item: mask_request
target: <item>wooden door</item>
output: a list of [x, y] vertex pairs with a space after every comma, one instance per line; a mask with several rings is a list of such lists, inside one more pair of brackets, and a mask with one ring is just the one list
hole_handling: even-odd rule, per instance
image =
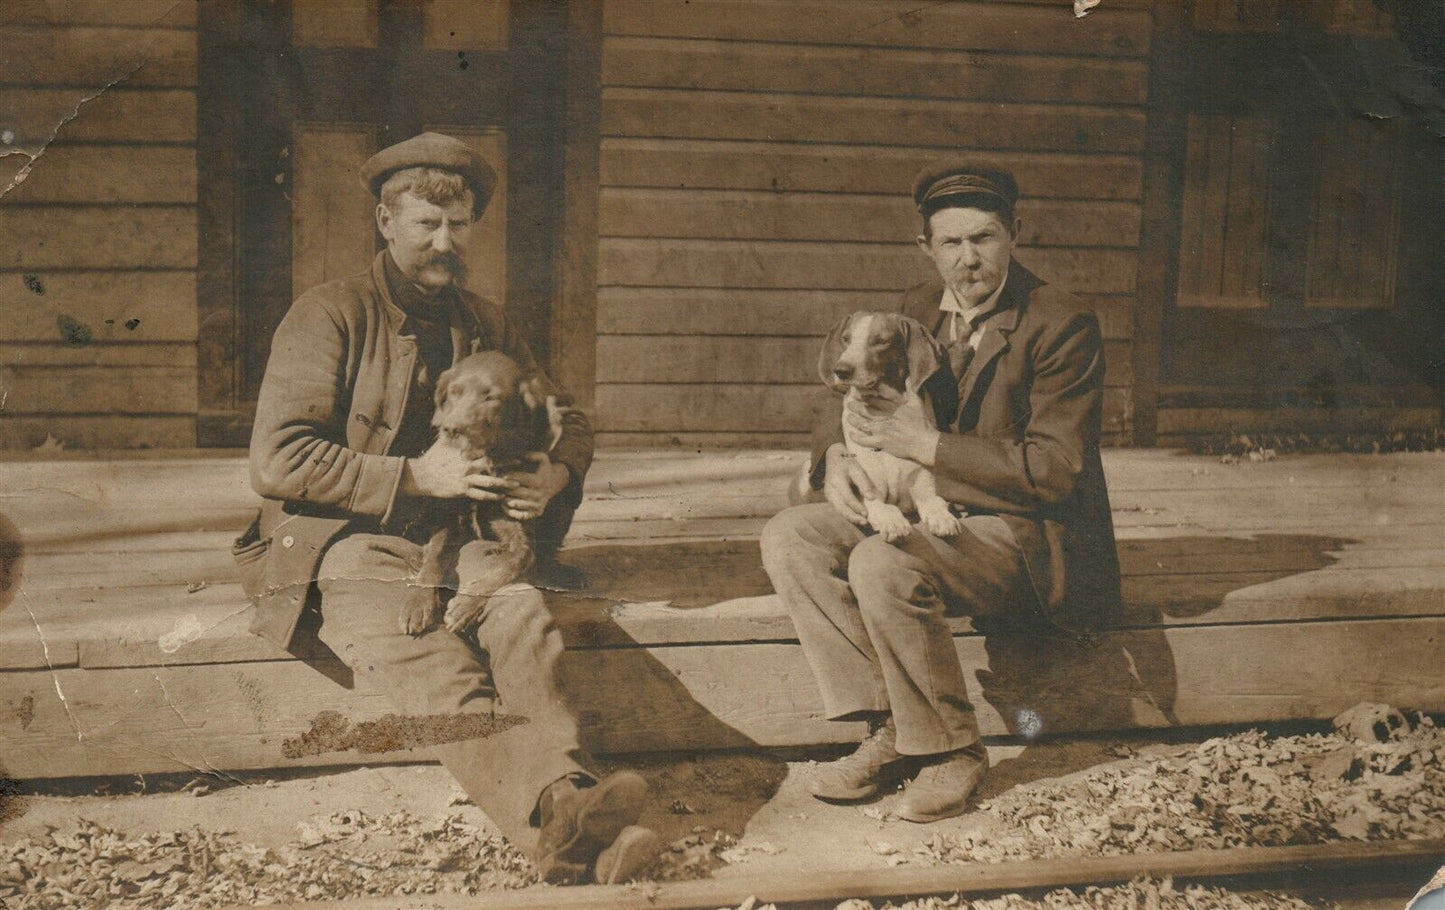
[[1424, 302], [1400, 291], [1397, 277], [1408, 269], [1410, 234], [1428, 230], [1406, 190], [1428, 160], [1408, 118], [1369, 115], [1378, 100], [1362, 94], [1372, 82], [1367, 71], [1394, 42], [1393, 23], [1370, 2], [1295, 4], [1278, 0], [1195, 0], [1188, 4], [1180, 76], [1184, 132], [1177, 292], [1164, 310], [1161, 408], [1204, 409], [1274, 421], [1289, 408], [1328, 414], [1359, 407], [1390, 408], [1435, 402], [1409, 341]]
[[[468, 288], [503, 304], [544, 364], [548, 356], [554, 244], [563, 180], [566, 13], [559, 4], [494, 0], [245, 0], [204, 6], [203, 27], [203, 122], [229, 138], [230, 148], [201, 148], [203, 184], [231, 195], [229, 281], [216, 281], [232, 294], [224, 332], [213, 330], [203, 344], [201, 445], [244, 445], [275, 328], [295, 298], [313, 286], [366, 269], [381, 242], [374, 225], [375, 200], [358, 181], [357, 169], [375, 151], [428, 129], [448, 133], [474, 145], [498, 171], [500, 182], [468, 251]], [[224, 273], [225, 249], [213, 240], [213, 273]]]

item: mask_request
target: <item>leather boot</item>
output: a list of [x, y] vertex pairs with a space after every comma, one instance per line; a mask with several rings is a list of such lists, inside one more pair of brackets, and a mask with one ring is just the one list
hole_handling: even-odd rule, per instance
[[575, 781], [565, 778], [550, 785], [539, 800], [538, 807], [540, 826], [537, 848], [538, 872], [545, 881], [556, 884], [580, 884], [601, 852], [614, 844], [624, 829], [636, 822], [642, 811], [647, 791], [646, 782], [634, 772], [617, 772], [591, 787], [579, 787]]
[[963, 814], [969, 798], [982, 779], [988, 767], [986, 751], [980, 742], [963, 749], [948, 753], [925, 765], [908, 785], [892, 813], [903, 819], [923, 824]]
[[662, 846], [659, 836], [653, 831], [645, 827], [633, 825], [624, 828], [612, 844], [598, 855], [595, 868], [595, 881], [600, 884], [614, 884], [632, 880], [660, 855]]
[[885, 783], [896, 782], [904, 773], [904, 758], [895, 750], [896, 730], [893, 718], [889, 717], [877, 725], [853, 753], [836, 760], [818, 765], [814, 770], [808, 785], [809, 791], [814, 797], [824, 800], [846, 801], [863, 799], [877, 794]]

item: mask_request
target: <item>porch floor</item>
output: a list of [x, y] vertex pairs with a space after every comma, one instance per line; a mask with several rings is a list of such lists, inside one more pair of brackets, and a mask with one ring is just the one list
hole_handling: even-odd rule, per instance
[[[1125, 607], [1106, 632], [1085, 643], [1018, 634], [981, 637], [962, 619], [954, 630], [986, 735], [1048, 734], [1328, 718], [1363, 700], [1445, 712], [1445, 454], [1299, 456], [1237, 465], [1159, 450], [1109, 450], [1105, 458], [1125, 580]], [[243, 459], [230, 455], [0, 462], [0, 530], [19, 542], [0, 626], [0, 776], [20, 778], [419, 761], [426, 751], [327, 752], [288, 759], [282, 749], [329, 710], [355, 723], [389, 713], [385, 700], [347, 688], [338, 666], [309, 666], [245, 632], [249, 609], [236, 583], [228, 546], [256, 508]], [[605, 753], [822, 744], [858, 737], [856, 726], [824, 722], [812, 676], [758, 561], [756, 538], [766, 518], [785, 505], [784, 491], [803, 456], [787, 452], [603, 451], [591, 474], [565, 558], [589, 571], [591, 592], [550, 597], [569, 648], [565, 671], [590, 748]]]

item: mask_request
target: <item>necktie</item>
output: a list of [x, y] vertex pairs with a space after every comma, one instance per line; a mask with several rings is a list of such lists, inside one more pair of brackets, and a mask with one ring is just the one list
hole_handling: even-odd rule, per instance
[[951, 334], [953, 338], [948, 348], [949, 362], [955, 381], [961, 381], [975, 352], [971, 342], [975, 329], [963, 315], [955, 312], [952, 317], [954, 322]]

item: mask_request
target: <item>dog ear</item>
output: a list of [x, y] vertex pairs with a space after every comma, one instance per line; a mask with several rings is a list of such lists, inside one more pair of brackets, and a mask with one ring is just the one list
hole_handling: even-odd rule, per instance
[[435, 409], [438, 414], [442, 412], [448, 395], [449, 387], [455, 375], [455, 368], [449, 368], [441, 374], [438, 378], [434, 394]]
[[841, 393], [846, 391], [847, 386], [836, 379], [833, 371], [844, 349], [843, 337], [855, 314], [851, 314], [842, 318], [829, 333], [824, 342], [818, 362], [818, 374], [825, 385], [834, 391]]
[[909, 317], [901, 317], [901, 330], [904, 340], [908, 371], [905, 386], [909, 392], [916, 392], [941, 366], [945, 361], [946, 354], [941, 344], [923, 324]]

